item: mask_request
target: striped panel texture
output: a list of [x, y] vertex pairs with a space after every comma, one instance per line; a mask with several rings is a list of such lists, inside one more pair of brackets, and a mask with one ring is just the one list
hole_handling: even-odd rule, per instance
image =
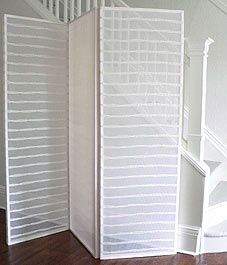
[[179, 165], [180, 114], [181, 104], [183, 42], [183, 13], [179, 11], [167, 11], [143, 9], [113, 8], [102, 8], [100, 17], [101, 37], [100, 43], [101, 53], [101, 191], [101, 259], [174, 254], [176, 230]]
[[6, 106], [6, 151], [8, 215], [8, 243], [12, 244], [51, 234], [68, 229], [68, 188], [67, 122], [68, 118], [67, 85], [67, 26], [34, 19], [30, 19], [6, 15], [5, 20], [5, 72], [6, 84], [5, 88]]

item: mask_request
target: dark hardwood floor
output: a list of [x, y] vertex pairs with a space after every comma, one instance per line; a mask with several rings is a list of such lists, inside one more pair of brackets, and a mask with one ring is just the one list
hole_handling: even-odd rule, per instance
[[227, 253], [205, 255], [198, 257], [194, 257], [186, 255], [178, 254], [174, 256], [134, 259], [103, 261], [95, 260], [72, 234], [68, 231], [43, 238], [34, 240], [9, 247], [5, 243], [5, 235], [6, 231], [5, 226], [5, 212], [0, 209], [0, 265], [77, 265], [227, 265]]

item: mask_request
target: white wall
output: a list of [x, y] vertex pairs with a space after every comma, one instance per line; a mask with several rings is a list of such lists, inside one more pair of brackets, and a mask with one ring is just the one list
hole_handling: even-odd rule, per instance
[[0, 39], [1, 37], [0, 44], [0, 72], [2, 79], [1, 77], [0, 87], [1, 85], [0, 92], [0, 186], [5, 184], [5, 171], [4, 138], [4, 96], [3, 92], [4, 90], [3, 83], [4, 85], [3, 74], [3, 15], [6, 14], [18, 15], [21, 16], [34, 17], [38, 18], [39, 17], [37, 13], [35, 13], [33, 9], [27, 4], [22, 0], [0, 0], [0, 17], [1, 21], [0, 26]]

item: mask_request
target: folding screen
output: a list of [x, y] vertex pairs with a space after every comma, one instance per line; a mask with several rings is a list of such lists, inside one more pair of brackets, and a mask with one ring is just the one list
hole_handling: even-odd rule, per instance
[[101, 90], [101, 239], [101, 259], [141, 256], [164, 255], [176, 253], [175, 243], [177, 216], [177, 188], [179, 172], [180, 106], [182, 79], [183, 38], [183, 15], [181, 11], [172, 11], [120, 8], [103, 8], [100, 17], [101, 72], [100, 76]]
[[57, 24], [46, 21], [6, 15], [5, 20], [5, 117], [6, 157], [7, 195], [7, 211], [8, 245], [54, 233], [68, 229], [68, 176], [67, 169], [68, 165], [67, 144], [67, 112], [68, 108], [67, 95], [67, 26], [63, 24]]

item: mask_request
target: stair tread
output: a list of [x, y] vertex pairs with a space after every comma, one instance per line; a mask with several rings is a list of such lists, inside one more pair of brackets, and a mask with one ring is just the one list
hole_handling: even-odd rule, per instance
[[211, 173], [223, 162], [218, 161], [204, 160], [205, 163], [209, 166]]
[[209, 198], [209, 206], [213, 206], [220, 203], [225, 202], [227, 202], [227, 181], [221, 181], [216, 187], [211, 194]]
[[208, 228], [205, 232], [204, 236], [207, 237], [227, 237], [227, 220], [219, 224]]

